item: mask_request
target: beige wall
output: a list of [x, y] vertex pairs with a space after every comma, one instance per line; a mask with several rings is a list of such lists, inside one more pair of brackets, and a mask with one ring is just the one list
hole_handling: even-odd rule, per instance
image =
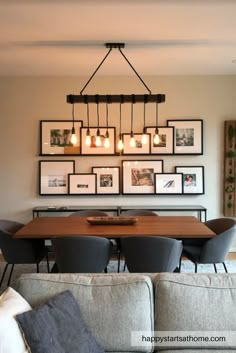
[[[6, 218], [25, 222], [31, 219], [31, 211], [34, 206], [43, 205], [54, 205], [117, 204], [137, 205], [154, 204], [200, 204], [208, 208], [208, 218], [214, 218], [222, 215], [223, 138], [223, 120], [236, 119], [236, 76], [177, 76], [173, 77], [162, 76], [158, 77], [144, 77], [145, 81], [154, 93], [161, 93], [166, 94], [166, 103], [161, 104], [159, 111], [160, 125], [165, 125], [167, 119], [188, 118], [202, 118], [204, 122], [204, 156], [158, 156], [154, 158], [164, 159], [164, 172], [174, 172], [174, 165], [203, 165], [205, 169], [205, 195], [197, 196], [156, 196], [76, 197], [43, 197], [38, 195], [39, 125], [39, 119], [71, 119], [71, 105], [66, 103], [66, 95], [72, 93], [78, 93], [87, 79], [86, 77], [75, 78], [25, 77], [4, 77], [0, 78], [0, 194], [1, 198], [0, 209], [0, 218]], [[95, 77], [85, 93], [94, 94], [147, 93], [136, 77]], [[121, 165], [122, 157], [75, 157], [76, 165], [76, 172], [89, 172], [92, 165]], [[141, 129], [143, 106], [137, 104], [134, 109], [135, 119], [135, 130]], [[110, 114], [111, 125], [118, 125], [119, 110], [117, 105], [111, 105]], [[147, 123], [152, 126], [155, 121], [155, 108], [151, 104], [147, 109]], [[123, 118], [128, 133], [130, 125], [130, 106], [125, 104]], [[85, 119], [85, 106], [76, 105], [76, 119]], [[94, 105], [91, 109], [91, 119], [95, 123], [96, 111]], [[105, 109], [101, 108], [101, 122], [105, 124]]]

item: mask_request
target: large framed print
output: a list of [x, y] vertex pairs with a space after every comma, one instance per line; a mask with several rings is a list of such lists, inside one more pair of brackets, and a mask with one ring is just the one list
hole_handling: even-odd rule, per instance
[[[86, 128], [82, 128], [80, 129], [81, 133], [81, 154], [84, 155], [114, 155], [115, 153], [115, 146], [116, 134], [115, 127], [103, 127], [99, 127], [101, 140], [101, 146], [97, 147], [95, 143], [96, 137], [96, 135], [98, 127], [90, 127], [91, 145], [87, 146], [85, 142], [86, 141], [87, 127]], [[108, 129], [110, 145], [108, 148], [104, 146], [106, 132]]]
[[113, 167], [92, 167], [92, 173], [96, 174], [97, 178], [97, 194], [109, 195], [116, 194], [120, 194], [120, 167], [116, 167], [112, 166]]
[[174, 152], [174, 127], [158, 127], [159, 142], [157, 143], [154, 142], [154, 139], [156, 128], [155, 126], [147, 126], [147, 133], [151, 134], [150, 143], [150, 152], [151, 154], [164, 155], [162, 154], [168, 155], [172, 155]]
[[189, 194], [193, 195], [198, 194], [204, 194], [204, 167], [202, 166], [176, 166], [175, 169], [176, 173], [182, 173], [183, 175], [183, 194]]
[[64, 161], [40, 160], [39, 163], [39, 195], [68, 195], [68, 175], [75, 172], [75, 161], [69, 160]]
[[158, 194], [167, 195], [182, 194], [183, 192], [183, 182], [182, 184], [183, 175], [182, 173], [176, 174], [178, 173], [156, 173], [155, 176], [155, 193]]
[[71, 141], [72, 121], [70, 120], [40, 120], [40, 156], [47, 155], [45, 156], [54, 155], [58, 156], [63, 155], [71, 156], [69, 155], [80, 155], [80, 129], [83, 123], [81, 120], [75, 120], [74, 123], [76, 138], [76, 143], [72, 145]]
[[167, 124], [174, 127], [174, 154], [197, 155], [203, 155], [203, 120], [199, 119], [187, 120], [178, 119], [176, 120], [167, 120]]
[[151, 138], [150, 134], [147, 134], [147, 143], [145, 144], [142, 143], [142, 135], [143, 134], [139, 133], [134, 134], [135, 144], [134, 148], [130, 146], [130, 138], [131, 140], [130, 134], [124, 133], [122, 135], [124, 147], [122, 153], [124, 155], [139, 155], [150, 154], [150, 138]]
[[122, 194], [154, 194], [155, 190], [154, 189], [154, 177], [155, 173], [163, 173], [163, 160], [122, 160], [122, 166], [123, 183]]
[[96, 194], [96, 174], [84, 173], [79, 173], [75, 174], [69, 174], [68, 178], [69, 186], [69, 194], [72, 195], [92, 195]]

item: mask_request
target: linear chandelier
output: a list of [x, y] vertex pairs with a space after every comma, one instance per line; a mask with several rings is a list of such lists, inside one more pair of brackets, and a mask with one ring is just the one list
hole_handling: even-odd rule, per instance
[[[119, 127], [119, 136], [118, 149], [123, 150], [123, 143], [121, 130], [122, 118], [122, 105], [129, 103], [131, 104], [131, 119], [130, 142], [131, 147], [135, 147], [135, 141], [133, 129], [133, 105], [136, 103], [144, 103], [144, 122], [142, 140], [143, 144], [147, 143], [146, 115], [146, 103], [156, 103], [156, 115], [154, 143], [159, 143], [158, 122], [158, 104], [165, 102], [165, 94], [153, 94], [149, 88], [122, 51], [125, 46], [125, 43], [105, 43], [105, 47], [109, 49], [107, 53], [82, 89], [79, 95], [75, 95], [71, 94], [67, 95], [67, 103], [72, 104], [72, 136], [71, 141], [74, 145], [75, 141], [74, 114], [74, 104], [78, 103], [87, 105], [87, 122], [86, 145], [90, 146], [91, 142], [89, 123], [89, 104], [93, 103], [97, 104], [97, 127], [96, 140], [95, 142], [97, 147], [101, 146], [101, 142], [99, 124], [99, 103], [106, 103], [106, 131], [104, 147], [108, 149], [110, 145], [108, 128], [109, 104], [114, 103], [119, 103], [120, 108]], [[113, 49], [118, 49], [120, 53], [123, 57], [147, 90], [148, 94], [136, 94], [102, 95], [98, 94], [92, 95], [83, 94], [84, 91], [107, 58]]]

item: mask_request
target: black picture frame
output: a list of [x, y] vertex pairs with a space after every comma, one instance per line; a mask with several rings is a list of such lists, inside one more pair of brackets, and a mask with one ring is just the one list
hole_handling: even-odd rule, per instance
[[176, 166], [175, 169], [176, 173], [182, 173], [183, 175], [183, 194], [186, 195], [201, 195], [205, 193], [204, 176], [204, 166]]
[[125, 155], [149, 155], [150, 153], [150, 143], [151, 135], [149, 134], [147, 134], [147, 144], [142, 144], [142, 134], [140, 133], [134, 133], [135, 145], [136, 143], [135, 147], [130, 147], [129, 143], [130, 139], [130, 133], [123, 133], [122, 136], [124, 147], [122, 151], [122, 154]]
[[39, 160], [39, 195], [46, 196], [56, 196], [58, 195], [63, 196], [68, 195], [68, 175], [75, 172], [75, 160]]
[[129, 195], [155, 195], [154, 182], [154, 177], [155, 173], [163, 173], [163, 160], [122, 160], [122, 194]]
[[92, 173], [93, 173], [97, 175], [97, 194], [100, 195], [119, 195], [120, 193], [120, 167], [118, 166], [105, 166], [103, 167], [99, 166], [96, 166], [92, 167]]
[[154, 137], [156, 128], [156, 126], [146, 126], [147, 132], [151, 135], [150, 140], [150, 154], [153, 155], [173, 155], [174, 153], [174, 127], [168, 126], [158, 126], [158, 132], [160, 139], [159, 145], [155, 145], [154, 141]]
[[69, 195], [79, 195], [81, 196], [96, 195], [97, 191], [97, 184], [96, 180], [97, 178], [96, 174], [90, 173], [72, 173], [68, 175], [68, 189]]
[[83, 125], [83, 120], [75, 120], [74, 122], [75, 132], [77, 140], [76, 145], [74, 145], [70, 142], [72, 126], [72, 120], [40, 120], [40, 156], [69, 156], [80, 155], [81, 144], [80, 143], [80, 129]]
[[106, 132], [108, 129], [110, 143], [110, 147], [108, 148], [104, 147], [104, 144], [100, 147], [96, 147], [95, 143], [93, 143], [93, 139], [95, 139], [98, 127], [94, 126], [90, 126], [89, 129], [92, 142], [90, 146], [87, 146], [85, 143], [87, 131], [88, 127], [81, 127], [80, 131], [81, 149], [81, 155], [99, 156], [114, 155], [116, 154], [115, 150], [116, 142], [116, 129], [115, 127], [111, 127], [101, 126], [99, 128], [101, 137], [104, 141]]
[[176, 119], [174, 120], [167, 120], [167, 126], [173, 126], [175, 131], [174, 132], [174, 154], [179, 155], [203, 155], [203, 119]]
[[155, 173], [155, 185], [154, 183], [155, 194], [162, 195], [182, 195], [183, 193], [183, 174], [181, 173]]

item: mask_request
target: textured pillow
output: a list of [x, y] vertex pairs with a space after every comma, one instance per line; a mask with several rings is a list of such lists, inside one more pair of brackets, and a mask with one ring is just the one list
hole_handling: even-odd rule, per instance
[[10, 286], [0, 297], [0, 352], [9, 353], [24, 353], [28, 352], [27, 348], [16, 320], [15, 315], [32, 309], [23, 297], [13, 289]]
[[43, 305], [32, 311], [18, 315], [16, 318], [25, 335], [25, 338], [32, 352], [33, 353], [103, 353], [105, 351], [100, 347], [95, 339], [87, 329], [82, 319], [79, 306], [75, 299], [70, 291], [65, 291], [54, 297]]

